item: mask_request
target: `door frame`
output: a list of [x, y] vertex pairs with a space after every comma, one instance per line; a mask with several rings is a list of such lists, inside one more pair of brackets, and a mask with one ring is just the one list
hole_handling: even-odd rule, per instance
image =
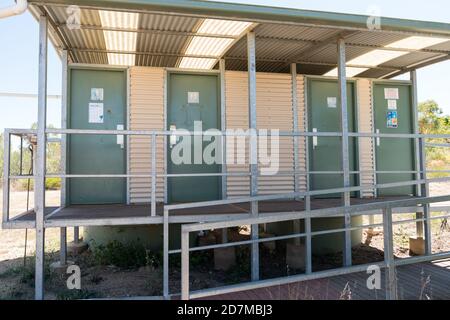
[[[67, 76], [66, 83], [67, 84], [66, 91], [67, 93], [65, 98], [66, 100], [64, 105], [66, 109], [61, 112], [66, 115], [66, 120], [65, 118], [66, 128], [70, 125], [71, 105], [71, 78], [72, 70], [82, 70], [105, 71], [120, 71], [124, 72], [126, 89], [125, 98], [126, 102], [125, 111], [125, 130], [129, 129], [130, 109], [130, 67], [124, 66], [105, 65], [97, 64], [67, 63], [67, 73], [62, 76]], [[125, 158], [126, 174], [130, 175], [129, 159], [130, 161], [130, 147], [129, 149], [130, 136], [126, 135], [125, 152]], [[69, 148], [68, 148], [70, 140], [70, 135], [67, 135], [66, 140], [66, 150], [61, 153], [61, 161], [65, 162], [66, 168], [69, 168], [70, 162]], [[66, 203], [70, 204], [71, 201], [70, 196], [70, 184], [66, 183], [68, 179], [64, 178]], [[126, 203], [130, 205], [130, 178], [126, 177]]]
[[[387, 80], [379, 79], [373, 79], [372, 82], [371, 94], [372, 98], [372, 109], [373, 131], [375, 135], [377, 128], [376, 118], [375, 101], [374, 94], [375, 86], [378, 85], [406, 86], [410, 88], [409, 94], [411, 101], [411, 117], [410, 121], [413, 129], [415, 126], [415, 121], [416, 117], [415, 112], [413, 105], [414, 95], [414, 88], [412, 80], [393, 80], [385, 79]], [[412, 159], [413, 168], [417, 168], [417, 164], [418, 160], [416, 156], [417, 150], [416, 151], [417, 146], [414, 142], [413, 147]], [[375, 141], [374, 143], [374, 164], [375, 172], [379, 171], [378, 170], [378, 159], [377, 155], [378, 151]], [[375, 184], [377, 184], [378, 178], [378, 174], [375, 174]], [[416, 197], [420, 192], [415, 188]], [[376, 189], [375, 196], [378, 197], [378, 189]]]
[[[312, 132], [310, 120], [310, 112], [309, 97], [310, 81], [316, 80], [329, 81], [336, 81], [340, 80], [336, 77], [332, 77], [313, 75], [305, 75], [304, 95], [305, 105], [305, 121], [307, 132]], [[353, 87], [354, 97], [353, 96], [354, 106], [354, 125], [357, 133], [359, 130], [359, 96], [357, 90], [357, 82], [358, 78], [347, 78], [347, 83], [351, 83]], [[306, 167], [308, 172], [311, 170], [311, 164], [310, 143], [308, 142], [306, 145], [306, 150], [305, 154], [307, 163]], [[355, 142], [355, 160], [354, 158], [355, 166], [359, 172], [361, 170], [360, 166], [359, 151], [359, 143]], [[312, 175], [308, 175], [307, 180], [307, 189], [310, 190], [312, 186]], [[359, 181], [360, 174], [351, 174], [351, 180], [353, 175], [355, 180], [355, 181]], [[361, 193], [360, 191], [355, 192], [356, 197], [360, 197]], [[348, 139], [358, 140], [354, 138], [350, 138]], [[309, 141], [308, 137], [307, 141]]]
[[[221, 71], [219, 70], [186, 69], [176, 68], [164, 68], [164, 100], [164, 117], [164, 131], [169, 131], [168, 122], [168, 112], [169, 90], [170, 75], [174, 74], [191, 75], [211, 75], [217, 77], [218, 97], [218, 116], [219, 126], [221, 131], [226, 130], [226, 124], [222, 120], [221, 115], [225, 113], [226, 104], [222, 103], [222, 95], [225, 96], [225, 92], [222, 92], [224, 87], [221, 84]], [[164, 171], [167, 175], [168, 169], [168, 163], [167, 134], [164, 137]], [[168, 190], [168, 178], [165, 174], [164, 181], [164, 203], [168, 204], [169, 197]], [[226, 177], [221, 175], [221, 186], [223, 186], [223, 182]], [[222, 164], [222, 168], [225, 164]]]

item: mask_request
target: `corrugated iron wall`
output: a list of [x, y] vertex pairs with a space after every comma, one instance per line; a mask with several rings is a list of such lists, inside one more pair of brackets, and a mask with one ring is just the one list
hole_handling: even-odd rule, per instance
[[[297, 78], [297, 105], [298, 127], [298, 131], [304, 132], [307, 131], [307, 122], [306, 105], [305, 84], [306, 80], [304, 76], [299, 75]], [[298, 139], [299, 149], [298, 147], [299, 153], [298, 157], [299, 161], [299, 166], [296, 170], [304, 172], [307, 170], [306, 161], [306, 138], [299, 137]], [[298, 180], [299, 191], [307, 191], [306, 175], [298, 175], [299, 182]]]
[[[129, 82], [130, 88], [130, 105], [129, 130], [164, 130], [164, 69], [160, 68], [136, 67], [130, 68], [130, 77]], [[151, 174], [151, 137], [134, 136], [130, 138], [129, 164], [130, 174]], [[131, 203], [149, 203], [151, 200], [151, 178], [130, 178], [129, 190]], [[157, 173], [164, 174], [164, 163], [165, 159], [164, 154], [161, 150], [164, 150], [163, 137], [157, 139]], [[164, 178], [157, 178], [157, 201], [164, 201]]]
[[[291, 75], [287, 74], [265, 73], [257, 73], [257, 129], [277, 129], [281, 131], [293, 131], [292, 97], [292, 82]], [[227, 71], [226, 76], [226, 120], [228, 129], [248, 129], [248, 80], [247, 73], [243, 72]], [[264, 176], [259, 178], [259, 194], [268, 194], [294, 192], [294, 176]], [[294, 171], [293, 139], [289, 137], [280, 137], [279, 171]], [[249, 177], [228, 177], [227, 182], [228, 197], [233, 197], [249, 195]], [[228, 172], [248, 172], [248, 165], [241, 165], [233, 164], [227, 166]], [[229, 143], [227, 149], [227, 155], [237, 154], [237, 150], [232, 151]], [[270, 139], [268, 139], [268, 154], [271, 155], [270, 144]], [[248, 151], [245, 156], [248, 157]]]
[[[372, 81], [367, 79], [358, 79], [357, 82], [358, 108], [359, 106], [358, 113], [359, 117], [358, 122], [359, 128], [359, 132], [364, 132], [369, 133], [373, 132], [374, 128], [372, 98]], [[372, 138], [359, 138], [359, 160], [360, 170], [363, 171], [360, 176], [360, 181], [361, 185], [371, 185], [375, 184], [375, 176], [373, 172], [375, 164], [374, 149], [374, 143]], [[370, 190], [366, 190], [361, 192], [363, 197], [374, 197], [374, 192]]]

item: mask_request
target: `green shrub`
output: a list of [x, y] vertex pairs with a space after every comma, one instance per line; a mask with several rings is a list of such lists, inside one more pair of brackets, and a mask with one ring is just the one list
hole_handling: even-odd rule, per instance
[[55, 295], [58, 300], [77, 300], [90, 299], [99, 298], [99, 295], [95, 292], [87, 290], [66, 290], [59, 292]]
[[142, 244], [138, 243], [124, 244], [117, 241], [113, 241], [105, 245], [97, 246], [92, 249], [95, 263], [102, 265], [113, 265], [117, 267], [126, 269], [143, 267], [144, 266], [148, 266], [157, 267], [161, 265], [161, 258], [159, 255], [147, 250]]

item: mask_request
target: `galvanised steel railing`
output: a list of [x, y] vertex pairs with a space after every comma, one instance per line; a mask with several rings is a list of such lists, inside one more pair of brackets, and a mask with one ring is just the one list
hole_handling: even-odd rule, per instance
[[[68, 174], [64, 172], [60, 174], [45, 174], [45, 178], [60, 178], [64, 180], [71, 178], [151, 178], [151, 216], [156, 217], [156, 178], [198, 177], [227, 177], [231, 176], [240, 177], [251, 177], [251, 172], [230, 172], [199, 174], [177, 174], [157, 173], [156, 162], [156, 140], [158, 136], [162, 136], [165, 140], [169, 136], [187, 136], [185, 135], [219, 136], [225, 139], [229, 136], [251, 137], [253, 135], [248, 132], [197, 132], [175, 131], [129, 130], [95, 130], [73, 129], [46, 129], [46, 135], [114, 135], [137, 136], [151, 136], [151, 173], [147, 174]], [[10, 179], [34, 179], [36, 175], [10, 175], [10, 142], [11, 135], [26, 136], [36, 136], [36, 130], [24, 129], [6, 129], [4, 137], [4, 166], [3, 170], [4, 174], [3, 185], [3, 223], [9, 222], [9, 201]], [[366, 133], [349, 133], [349, 137], [358, 138], [369, 138], [374, 139], [387, 138], [418, 139], [422, 149], [427, 146], [434, 147], [450, 147], [449, 143], [437, 144], [425, 144], [425, 139], [450, 139], [450, 135], [394, 134]], [[316, 137], [342, 137], [342, 133], [338, 132], [286, 132], [282, 131], [278, 133], [280, 137], [290, 137], [294, 138], [299, 137], [309, 138]], [[350, 171], [350, 175], [360, 175], [365, 173], [380, 174], [387, 174], [408, 173], [426, 176], [426, 173], [450, 173], [450, 170], [437, 170], [427, 171], [425, 166], [421, 171], [379, 171], [375, 170], [371, 171]], [[274, 176], [301, 176], [336, 174], [344, 174], [344, 171], [311, 171], [307, 167], [305, 171], [282, 171]], [[374, 184], [371, 188], [365, 187], [364, 190], [375, 190], [381, 187]], [[65, 152], [61, 152], [62, 163], [65, 163]], [[47, 139], [47, 142], [55, 142], [55, 139]], [[225, 148], [225, 144], [222, 139], [222, 147]], [[420, 184], [417, 178], [416, 185]], [[308, 196], [305, 196], [307, 201], [309, 202]], [[425, 151], [421, 149], [421, 154]]]
[[[386, 284], [386, 299], [398, 299], [397, 287], [396, 266], [450, 258], [450, 252], [446, 252], [434, 254], [428, 253], [423, 256], [396, 260], [393, 253], [394, 247], [392, 225], [423, 221], [430, 225], [431, 220], [449, 218], [450, 214], [419, 219], [402, 220], [393, 222], [393, 208], [421, 205], [427, 205], [450, 200], [450, 195], [446, 196], [392, 201], [377, 203], [372, 203], [350, 206], [345, 209], [352, 217], [380, 214], [374, 211], [382, 210], [383, 222], [347, 228], [333, 229], [322, 231], [297, 233], [283, 236], [277, 236], [261, 239], [255, 239], [204, 246], [190, 247], [190, 233], [208, 230], [224, 229], [246, 225], [254, 225], [320, 218], [343, 216], [343, 208], [332, 208], [300, 212], [280, 213], [259, 217], [242, 218], [216, 222], [191, 224], [182, 226], [181, 237], [181, 250], [175, 250], [170, 253], [181, 253], [181, 299], [186, 300], [231, 293], [304, 281], [359, 272], [367, 271], [369, 267], [376, 266], [387, 269]], [[237, 284], [218, 288], [212, 288], [190, 292], [189, 276], [190, 272], [189, 254], [192, 252], [257, 244], [279, 240], [295, 239], [364, 229], [383, 226], [384, 248], [384, 261], [361, 265], [317, 272], [308, 271], [304, 274]], [[306, 250], [306, 260], [309, 264], [311, 260], [311, 250]]]

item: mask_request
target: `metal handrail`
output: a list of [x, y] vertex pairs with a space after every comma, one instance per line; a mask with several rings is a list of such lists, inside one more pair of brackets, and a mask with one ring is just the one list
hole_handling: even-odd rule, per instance
[[[226, 177], [233, 176], [249, 177], [252, 173], [248, 172], [233, 172], [202, 174], [161, 174], [156, 172], [156, 140], [157, 136], [181, 135], [179, 136], [190, 135], [235, 136], [251, 136], [255, 134], [250, 132], [235, 132], [231, 133], [226, 131], [218, 132], [167, 131], [145, 130], [97, 130], [75, 129], [53, 129], [47, 128], [45, 134], [62, 134], [113, 135], [148, 135], [152, 137], [152, 170], [151, 174], [110, 174], [106, 175], [98, 174], [87, 175], [83, 174], [43, 174], [48, 178], [119, 178], [152, 177], [152, 186], [151, 215], [156, 217], [156, 179], [161, 177], [168, 178], [173, 178], [191, 176], [195, 177], [208, 176]], [[9, 153], [5, 151], [4, 160], [4, 169], [5, 175], [3, 193], [4, 198], [3, 215], [3, 222], [9, 221], [9, 183], [10, 179], [26, 179], [35, 178], [35, 175], [10, 175], [9, 170]], [[450, 139], [450, 135], [398, 134], [358, 133], [349, 133], [349, 137], [388, 138], [427, 139]], [[318, 137], [322, 136], [331, 137], [341, 137], [343, 133], [337, 132], [301, 132], [293, 131], [291, 132], [279, 132], [279, 134], [295, 138], [300, 136], [309, 137]], [[10, 150], [10, 135], [36, 135], [38, 130], [30, 129], [5, 129], [5, 150]], [[351, 171], [350, 175], [360, 175], [366, 172], [374, 174], [379, 174], [383, 173], [395, 174], [410, 173], [426, 175], [427, 170], [405, 171], [360, 171]], [[279, 173], [275, 176], [283, 175], [306, 176], [318, 174], [345, 174], [345, 171], [321, 172], [307, 171], [296, 171]], [[377, 185], [363, 187], [365, 188], [360, 190], [353, 189], [353, 191], [370, 190], [374, 190], [378, 189]], [[429, 144], [433, 147], [448, 147], [450, 144]], [[441, 173], [449, 173], [450, 171], [446, 170], [435, 170], [432, 172]], [[419, 185], [418, 179], [416, 183], [407, 185]], [[345, 191], [335, 191], [338, 192], [348, 192], [348, 190], [340, 189]], [[57, 142], [54, 138], [51, 142]], [[324, 194], [332, 193], [328, 192]], [[307, 194], [305, 196], [311, 196]]]
[[[210, 246], [190, 248], [189, 241], [189, 233], [214, 229], [221, 229], [245, 225], [252, 225], [299, 220], [310, 218], [323, 218], [333, 216], [342, 212], [342, 207], [299, 212], [279, 214], [262, 217], [239, 218], [221, 222], [202, 223], [183, 225], [181, 233], [181, 255], [182, 265], [181, 278], [182, 290], [181, 294], [183, 300], [204, 297], [212, 295], [228, 293], [281, 284], [285, 284], [310, 279], [314, 279], [367, 270], [367, 265], [320, 272], [297, 276], [260, 281], [219, 288], [201, 290], [191, 294], [189, 290], [189, 252], [244, 245], [263, 242], [310, 236], [315, 235], [342, 232], [350, 228], [344, 228], [328, 230], [321, 232], [314, 232], [275, 237], [268, 239], [261, 239], [236, 242]], [[344, 209], [352, 215], [368, 215], [367, 211], [383, 210], [383, 223], [352, 227], [351, 230], [383, 225], [384, 229], [385, 247], [393, 248], [392, 231], [392, 208], [399, 207], [404, 207], [412, 205], [436, 203], [450, 200], [450, 196], [446, 196], [392, 201], [380, 203], [373, 203], [351, 206]], [[396, 283], [393, 270], [396, 265], [402, 265], [450, 257], [450, 253], [443, 253], [407, 259], [400, 262], [394, 261], [393, 255], [385, 254], [385, 262], [375, 264], [381, 267], [386, 267], [390, 269], [389, 275], [388, 296], [393, 298], [397, 288], [392, 288]], [[450, 216], [450, 215], [436, 217], [432, 217], [427, 220], [431, 220]], [[398, 221], [398, 223], [408, 223], [411, 221]], [[171, 253], [180, 253], [179, 249]], [[416, 221], [425, 219], [414, 219]]]

